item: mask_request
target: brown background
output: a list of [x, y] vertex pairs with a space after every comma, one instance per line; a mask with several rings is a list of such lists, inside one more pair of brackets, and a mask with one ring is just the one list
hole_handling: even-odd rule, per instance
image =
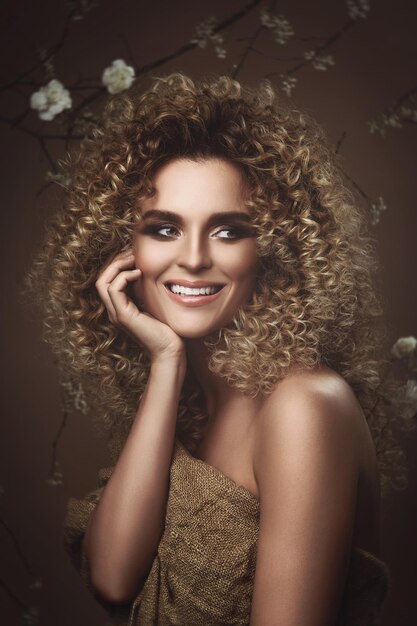
[[[23, 278], [41, 241], [44, 220], [61, 197], [53, 187], [40, 194], [49, 166], [36, 140], [3, 120], [2, 135], [1, 235], [2, 331], [2, 400], [0, 530], [0, 613], [6, 625], [32, 623], [22, 616], [27, 607], [38, 607], [40, 625], [103, 625], [106, 615], [87, 592], [61, 546], [62, 521], [68, 496], [80, 497], [96, 487], [98, 468], [109, 463], [105, 443], [94, 433], [88, 416], [72, 413], [59, 439], [57, 454], [64, 484], [53, 487], [48, 483], [53, 445], [62, 421], [60, 390], [51, 356], [39, 337], [40, 322], [20, 294]], [[332, 145], [346, 132], [341, 150], [345, 170], [372, 199], [382, 195], [388, 207], [376, 229], [381, 260], [381, 281], [389, 331], [393, 342], [397, 337], [417, 333], [415, 314], [416, 220], [416, 179], [417, 125], [389, 130], [385, 139], [369, 133], [367, 122], [392, 104], [400, 94], [416, 86], [416, 24], [413, 0], [374, 0], [367, 20], [360, 20], [326, 52], [333, 54], [336, 64], [325, 73], [307, 67], [299, 72], [293, 100], [325, 125]], [[103, 69], [117, 57], [129, 61], [125, 40], [129, 42], [138, 67], [172, 52], [191, 39], [196, 24], [212, 15], [224, 18], [246, 4], [244, 0], [201, 2], [172, 1], [103, 0], [80, 21], [73, 22], [68, 38], [54, 60], [58, 78], [68, 85], [81, 76], [99, 78]], [[410, 466], [409, 490], [390, 496], [383, 505], [383, 557], [392, 569], [393, 587], [385, 608], [384, 626], [417, 624], [416, 557], [417, 500], [416, 495], [416, 433], [402, 437]], [[69, 3], [48, 1], [5, 2], [1, 10], [1, 82], [12, 79], [35, 63], [37, 46], [52, 46], [59, 37]], [[255, 45], [268, 55], [290, 58], [318, 43], [310, 37], [329, 37], [348, 21], [345, 0], [289, 1], [277, 2], [277, 12], [288, 17], [297, 35], [287, 47], [278, 46], [266, 30]], [[226, 73], [242, 57], [248, 38], [257, 29], [261, 4], [224, 32], [227, 58], [217, 59], [211, 46], [194, 50], [162, 66], [154, 74], [180, 69], [195, 76], [208, 71]], [[249, 54], [238, 78], [253, 84], [269, 72], [292, 67], [253, 52]], [[35, 87], [25, 84], [2, 91], [1, 116], [11, 118], [24, 111]], [[24, 123], [34, 131], [40, 126], [33, 111]], [[57, 157], [64, 152], [64, 143], [57, 141], [51, 149]], [[29, 79], [43, 85], [40, 71]], [[37, 577], [42, 583], [37, 589], [29, 588]]]

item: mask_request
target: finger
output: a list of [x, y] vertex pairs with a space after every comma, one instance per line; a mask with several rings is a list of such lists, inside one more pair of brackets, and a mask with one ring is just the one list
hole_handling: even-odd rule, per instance
[[112, 305], [116, 319], [120, 318], [121, 314], [128, 313], [139, 313], [138, 309], [131, 299], [126, 295], [125, 290], [128, 283], [137, 280], [141, 275], [141, 270], [137, 269], [129, 270], [120, 272], [107, 288], [107, 293]]
[[100, 273], [98, 278], [98, 282], [103, 283], [110, 283], [114, 279], [118, 272], [129, 267], [134, 265], [134, 256], [132, 252], [128, 254], [118, 255], [107, 264]]
[[[108, 288], [119, 272], [134, 264], [134, 257], [132, 253], [119, 255], [103, 270], [95, 284], [97, 290], [108, 311], [110, 318], [115, 317], [116, 313], [114, 307], [108, 294]], [[110, 320], [114, 322], [114, 319]]]

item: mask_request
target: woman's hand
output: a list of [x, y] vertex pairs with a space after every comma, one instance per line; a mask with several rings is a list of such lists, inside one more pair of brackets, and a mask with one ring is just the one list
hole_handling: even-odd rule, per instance
[[130, 251], [118, 254], [104, 269], [96, 282], [96, 287], [101, 298], [106, 307], [110, 321], [115, 325], [123, 330], [135, 341], [143, 345], [150, 355], [152, 362], [174, 358], [185, 361], [185, 348], [183, 340], [166, 324], [157, 320], [148, 314], [140, 311], [134, 302], [125, 294], [127, 283], [141, 279], [141, 269], [131, 269], [134, 264], [134, 254]]

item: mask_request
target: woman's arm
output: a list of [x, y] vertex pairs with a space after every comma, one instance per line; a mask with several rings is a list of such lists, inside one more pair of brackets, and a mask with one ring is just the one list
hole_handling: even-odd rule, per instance
[[181, 363], [167, 360], [153, 364], [147, 386], [128, 438], [113, 473], [91, 518], [86, 534], [84, 546], [90, 570], [91, 582], [98, 593], [106, 600], [112, 602], [127, 602], [137, 594], [147, 578], [163, 531], [169, 484], [169, 473], [172, 455], [179, 396], [182, 384]]
[[255, 454], [255, 471], [260, 493], [261, 511], [256, 570], [250, 624], [256, 626], [334, 626], [343, 592], [349, 561], [354, 523], [359, 469], [356, 420], [360, 417], [360, 408], [348, 385], [341, 378], [315, 379], [314, 375], [303, 380], [298, 377], [283, 381], [269, 399], [261, 416]]
[[110, 321], [128, 333], [131, 338], [146, 348], [150, 356], [151, 365], [149, 378], [129, 435], [112, 475], [90, 520], [84, 543], [92, 585], [103, 599], [112, 602], [128, 602], [137, 594], [147, 578], [163, 531], [169, 484], [169, 476], [177, 418], [179, 398], [186, 370], [186, 360], [183, 342], [169, 327], [148, 315], [139, 311], [134, 302], [127, 297], [125, 290], [128, 282], [140, 278], [140, 270], [126, 270], [135, 262], [131, 253], [121, 253], [102, 272], [96, 284], [99, 293], [107, 309]]

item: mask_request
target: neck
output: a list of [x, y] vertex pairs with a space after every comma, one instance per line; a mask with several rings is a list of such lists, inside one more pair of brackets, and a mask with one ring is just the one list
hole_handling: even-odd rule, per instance
[[242, 395], [239, 391], [229, 386], [226, 380], [210, 371], [208, 367], [209, 356], [209, 352], [207, 348], [204, 344], [204, 338], [199, 338], [186, 340], [187, 357], [189, 365], [202, 388], [206, 401], [209, 418], [212, 419], [218, 414], [222, 407]]

